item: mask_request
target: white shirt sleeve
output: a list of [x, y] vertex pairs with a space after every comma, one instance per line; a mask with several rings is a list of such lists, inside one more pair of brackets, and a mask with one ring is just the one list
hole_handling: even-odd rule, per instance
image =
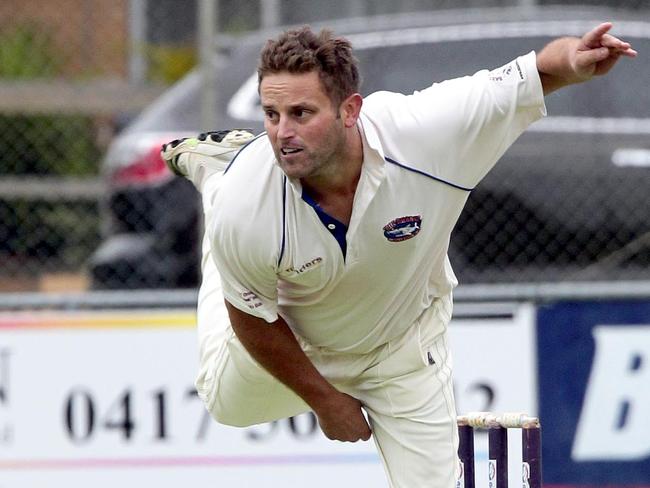
[[231, 305], [244, 312], [263, 319], [267, 322], [271, 323], [278, 319], [277, 306], [277, 277], [275, 259], [267, 240], [251, 235], [250, 219], [242, 219], [238, 222], [220, 219], [218, 226], [212, 226], [208, 229], [212, 256], [220, 273], [224, 297]]
[[535, 53], [531, 52], [495, 70], [482, 70], [473, 75], [442, 82], [410, 95], [383, 92], [370, 96], [370, 111], [385, 131], [393, 131], [393, 135], [387, 139], [393, 140], [385, 149], [389, 155], [397, 153], [403, 159], [400, 163], [413, 166], [438, 178], [469, 189], [474, 188], [521, 133], [533, 122], [546, 114], [541, 81], [537, 70]]

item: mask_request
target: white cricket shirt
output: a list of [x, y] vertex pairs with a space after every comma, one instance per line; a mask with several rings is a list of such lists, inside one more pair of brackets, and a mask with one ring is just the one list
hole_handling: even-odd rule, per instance
[[439, 297], [448, 294], [457, 283], [447, 257], [450, 234], [471, 191], [524, 129], [545, 113], [541, 82], [537, 70], [534, 51], [498, 69], [440, 83], [409, 95], [381, 92], [365, 97], [359, 122], [363, 140], [364, 158], [348, 229], [324, 214], [303, 192], [299, 181], [288, 179], [277, 164], [267, 136], [260, 136], [242, 149], [226, 171], [214, 201], [214, 213], [208, 228], [212, 251], [221, 275], [224, 297], [236, 308], [272, 323], [280, 314], [292, 329], [313, 345], [337, 351], [365, 353], [403, 333]]

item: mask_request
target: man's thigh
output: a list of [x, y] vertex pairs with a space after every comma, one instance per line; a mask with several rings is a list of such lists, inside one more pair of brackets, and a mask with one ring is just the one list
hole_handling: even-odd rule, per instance
[[203, 281], [200, 289], [197, 315], [199, 351], [199, 371], [196, 381], [197, 392], [214, 418], [221, 423], [236, 426], [246, 426], [291, 416], [308, 410], [307, 405], [294, 393], [264, 370], [248, 353], [236, 337], [232, 329], [224, 302], [220, 277], [211, 255], [209, 244], [206, 237], [203, 243]]
[[201, 366], [202, 371], [212, 370], [197, 380], [197, 387], [210, 413], [218, 422], [229, 425], [242, 427], [293, 416], [310, 410], [306, 403], [292, 391], [276, 379], [253, 359], [237, 338], [230, 327], [220, 336], [212, 339], [221, 342], [221, 347], [211, 348], [216, 351], [212, 356], [203, 359], [207, 363]]
[[[446, 339], [444, 335], [431, 344], [421, 344], [422, 349], [416, 350], [411, 343], [391, 355], [375, 370], [370, 370], [371, 376], [363, 376], [367, 379], [358, 387], [358, 396], [364, 404], [370, 418], [375, 442], [392, 488], [414, 488], [428, 486], [440, 488], [454, 487], [458, 465], [457, 453], [458, 443], [455, 406], [451, 378], [451, 363], [446, 346]], [[419, 358], [421, 365], [410, 371], [395, 369], [407, 364], [415, 364]], [[427, 359], [427, 365], [421, 358]]]

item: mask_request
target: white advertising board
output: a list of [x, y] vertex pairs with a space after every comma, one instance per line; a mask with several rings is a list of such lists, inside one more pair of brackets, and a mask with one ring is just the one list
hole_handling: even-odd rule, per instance
[[[174, 487], [193, 482], [222, 487], [330, 487], [387, 486], [372, 442], [351, 444], [331, 442], [321, 434], [311, 414], [246, 429], [230, 428], [216, 424], [208, 417], [193, 388], [197, 353], [194, 313], [182, 310], [162, 311], [0, 313], [0, 487], [50, 486], [83, 487], [145, 486]], [[535, 411], [533, 361], [533, 316], [529, 307], [521, 307], [512, 318], [452, 321], [451, 331], [459, 412], [479, 409]], [[477, 459], [486, 458], [479, 445]]]

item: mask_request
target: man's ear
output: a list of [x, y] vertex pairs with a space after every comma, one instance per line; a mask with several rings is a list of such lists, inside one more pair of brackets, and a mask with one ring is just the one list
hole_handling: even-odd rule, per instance
[[346, 128], [350, 128], [355, 126], [358, 119], [363, 101], [363, 99], [359, 93], [354, 93], [343, 101], [340, 106], [340, 115]]

